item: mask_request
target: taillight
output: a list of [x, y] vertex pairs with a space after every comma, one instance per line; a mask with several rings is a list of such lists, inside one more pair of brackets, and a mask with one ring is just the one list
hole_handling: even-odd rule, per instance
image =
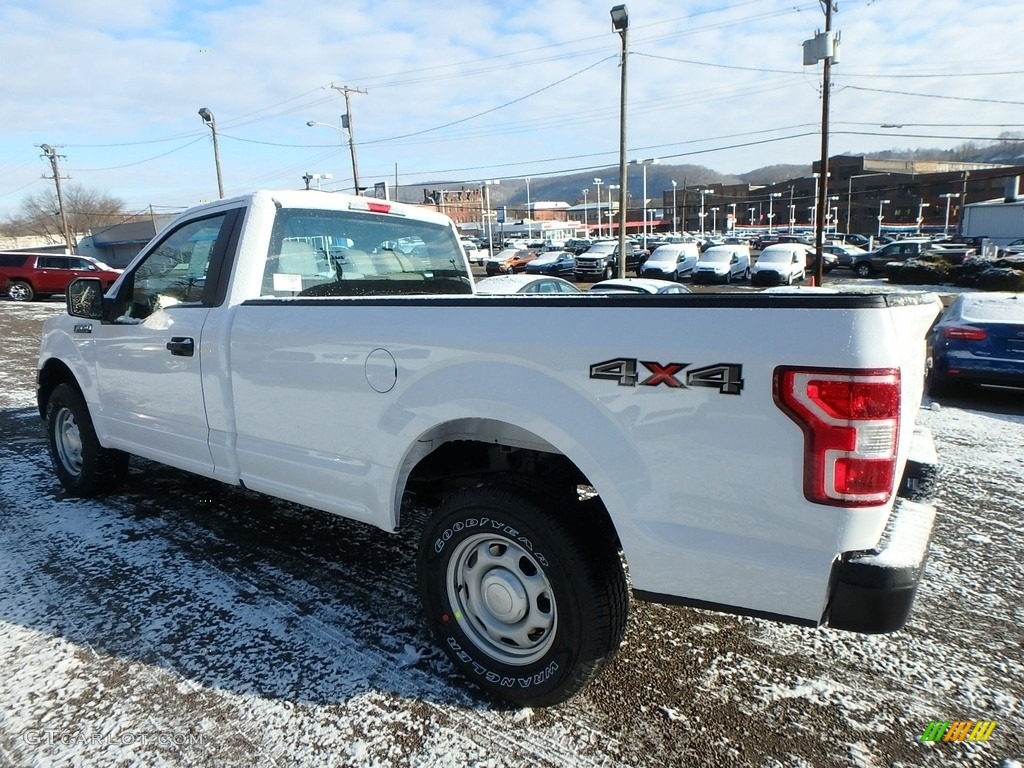
[[774, 398], [778, 406], [804, 430], [804, 496], [812, 502], [840, 506], [867, 506], [885, 503], [891, 497], [895, 472], [900, 409], [900, 374], [898, 369], [850, 370], [778, 367], [774, 375]]
[[984, 329], [968, 326], [948, 326], [943, 329], [943, 334], [946, 339], [952, 339], [976, 341], [983, 341], [987, 338], [987, 334]]

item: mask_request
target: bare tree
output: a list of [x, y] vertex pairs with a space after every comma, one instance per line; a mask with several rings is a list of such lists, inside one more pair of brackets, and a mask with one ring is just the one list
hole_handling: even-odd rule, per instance
[[[94, 229], [119, 223], [125, 220], [124, 204], [122, 200], [102, 190], [91, 189], [78, 185], [68, 185], [63, 194], [69, 226], [73, 233], [85, 233]], [[4, 233], [13, 236], [41, 236], [51, 243], [63, 243], [57, 198], [54, 189], [27, 196], [21, 203], [17, 213], [7, 218], [0, 226]]]

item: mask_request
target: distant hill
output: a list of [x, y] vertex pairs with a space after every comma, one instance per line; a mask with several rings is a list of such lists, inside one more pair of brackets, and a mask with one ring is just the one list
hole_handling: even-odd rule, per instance
[[767, 185], [786, 181], [792, 179], [810, 175], [811, 171], [811, 165], [779, 164], [759, 168], [744, 174], [740, 174], [739, 179], [746, 183], [755, 185], [762, 184]]
[[[739, 175], [724, 174], [704, 166], [693, 165], [647, 164], [647, 197], [658, 198], [663, 190], [671, 190], [673, 179], [677, 184], [677, 191], [681, 194], [684, 188], [691, 192], [709, 184], [770, 184], [811, 175], [811, 162], [804, 164], [782, 164], [765, 166]], [[952, 149], [922, 148], [911, 150], [890, 150], [868, 153], [845, 151], [834, 154], [859, 155], [880, 159], [1024, 164], [1024, 135], [1018, 132], [1005, 132], [996, 143], [967, 142]], [[588, 200], [594, 203], [597, 189], [593, 179], [601, 178], [601, 198], [607, 201], [607, 184], [619, 184], [619, 169], [616, 165], [584, 172], [531, 178], [529, 189], [530, 201], [558, 201], [576, 205], [584, 202], [583, 189], [588, 189]], [[523, 206], [527, 199], [526, 179], [508, 179], [490, 187], [491, 206], [512, 205]], [[423, 202], [423, 190], [445, 189], [454, 190], [476, 188], [479, 183], [435, 181], [401, 187], [402, 201]], [[631, 164], [627, 169], [628, 181], [627, 191], [632, 199], [639, 200], [642, 195], [642, 168]]]

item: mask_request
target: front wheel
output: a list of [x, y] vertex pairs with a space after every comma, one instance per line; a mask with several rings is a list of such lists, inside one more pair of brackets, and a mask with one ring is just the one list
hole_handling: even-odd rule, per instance
[[103, 448], [98, 441], [85, 401], [80, 392], [71, 384], [62, 384], [55, 388], [48, 401], [46, 412], [46, 427], [52, 463], [61, 484], [70, 494], [87, 498], [115, 488], [128, 472], [129, 455], [121, 451]]
[[615, 267], [611, 264], [606, 264], [604, 269], [603, 278], [606, 280], [611, 279], [615, 277]]
[[32, 301], [35, 296], [32, 286], [27, 282], [19, 280], [15, 280], [10, 282], [7, 290], [9, 298], [14, 301]]
[[571, 527], [561, 520], [554, 503], [521, 487], [498, 483], [462, 489], [446, 499], [428, 525], [420, 546], [418, 569], [419, 588], [427, 622], [444, 651], [463, 675], [491, 694], [521, 706], [549, 706], [566, 700], [583, 688], [618, 647], [624, 634], [628, 599], [625, 577], [614, 546], [602, 537], [584, 537], [579, 526]]

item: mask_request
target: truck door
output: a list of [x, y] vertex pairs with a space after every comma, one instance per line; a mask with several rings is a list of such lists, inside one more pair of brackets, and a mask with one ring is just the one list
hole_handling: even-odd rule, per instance
[[241, 210], [214, 213], [181, 223], [151, 246], [142, 260], [133, 265], [122, 281], [114, 305], [113, 319], [93, 330], [97, 382], [103, 407], [95, 417], [97, 429], [109, 445], [201, 474], [211, 474], [213, 466], [208, 440], [209, 431], [202, 387], [202, 366], [214, 355], [204, 353], [200, 343], [202, 330], [212, 307], [223, 302], [227, 268], [235, 247], [236, 223], [241, 221]]

